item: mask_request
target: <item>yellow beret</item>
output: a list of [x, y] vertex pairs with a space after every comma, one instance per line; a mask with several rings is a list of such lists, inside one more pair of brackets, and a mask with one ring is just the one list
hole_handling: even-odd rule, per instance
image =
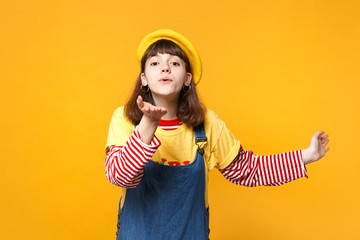
[[180, 34], [172, 30], [168, 29], [161, 29], [148, 34], [145, 36], [139, 45], [137, 51], [137, 57], [140, 64], [141, 64], [141, 60], [143, 55], [150, 45], [155, 42], [161, 39], [165, 39], [170, 40], [177, 44], [186, 54], [190, 62], [190, 66], [192, 70], [193, 80], [196, 85], [200, 81], [202, 74], [202, 65], [200, 57], [194, 46], [187, 38]]

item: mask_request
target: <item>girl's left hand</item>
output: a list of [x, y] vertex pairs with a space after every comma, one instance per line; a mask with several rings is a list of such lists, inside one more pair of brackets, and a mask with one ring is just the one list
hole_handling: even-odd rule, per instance
[[306, 164], [317, 161], [318, 160], [325, 156], [325, 153], [329, 151], [330, 147], [325, 148], [329, 141], [328, 136], [327, 134], [323, 136], [324, 132], [325, 131], [318, 131], [312, 136], [309, 147], [303, 150], [302, 149], [304, 163]]

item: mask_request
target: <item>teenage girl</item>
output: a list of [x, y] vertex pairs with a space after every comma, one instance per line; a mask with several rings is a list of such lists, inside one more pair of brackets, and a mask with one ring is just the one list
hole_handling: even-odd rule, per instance
[[208, 172], [216, 167], [232, 183], [251, 187], [264, 185], [269, 186], [277, 186], [302, 177], [307, 177], [305, 165], [318, 160], [323, 157], [328, 150], [328, 135], [321, 131], [314, 133], [308, 148], [269, 156], [257, 156], [251, 150], [245, 151], [239, 141], [229, 130], [223, 121], [212, 111], [205, 108], [198, 98], [195, 85], [199, 83], [202, 72], [201, 60], [196, 50], [190, 41], [178, 33], [168, 29], [162, 29], [146, 35], [138, 47], [137, 55], [142, 69], [136, 81], [134, 90], [126, 105], [115, 110], [111, 121], [106, 149], [105, 167], [107, 179], [112, 183], [122, 188], [122, 194], [119, 205], [117, 239], [164, 239], [168, 240], [179, 239], [192, 240], [209, 239], [209, 212], [207, 194]]

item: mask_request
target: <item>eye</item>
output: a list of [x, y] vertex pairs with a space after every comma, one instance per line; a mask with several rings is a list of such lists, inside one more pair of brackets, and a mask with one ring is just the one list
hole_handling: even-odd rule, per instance
[[171, 62], [172, 65], [176, 66], [180, 66], [180, 63], [178, 62]]
[[155, 66], [158, 65], [158, 62], [154, 62], [150, 63], [151, 66]]

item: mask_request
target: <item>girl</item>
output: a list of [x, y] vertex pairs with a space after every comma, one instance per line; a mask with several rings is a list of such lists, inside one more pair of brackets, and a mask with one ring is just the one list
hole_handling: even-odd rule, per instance
[[325, 148], [329, 140], [323, 131], [316, 132], [312, 138], [308, 148], [270, 156], [257, 156], [251, 150], [245, 151], [240, 143], [229, 130], [224, 123], [213, 111], [206, 109], [199, 100], [195, 87], [201, 79], [202, 69], [200, 57], [190, 41], [178, 33], [168, 29], [162, 29], [146, 35], [138, 47], [137, 55], [142, 69], [136, 82], [134, 90], [126, 105], [115, 110], [111, 121], [106, 149], [105, 169], [107, 178], [110, 182], [122, 188], [122, 194], [119, 205], [117, 239], [183, 239], [190, 240], [209, 239], [209, 212], [207, 196], [208, 171], [216, 168], [232, 183], [251, 187], [264, 185], [269, 186], [277, 186], [302, 177], [307, 177], [305, 164], [316, 161], [323, 157], [330, 147]]

